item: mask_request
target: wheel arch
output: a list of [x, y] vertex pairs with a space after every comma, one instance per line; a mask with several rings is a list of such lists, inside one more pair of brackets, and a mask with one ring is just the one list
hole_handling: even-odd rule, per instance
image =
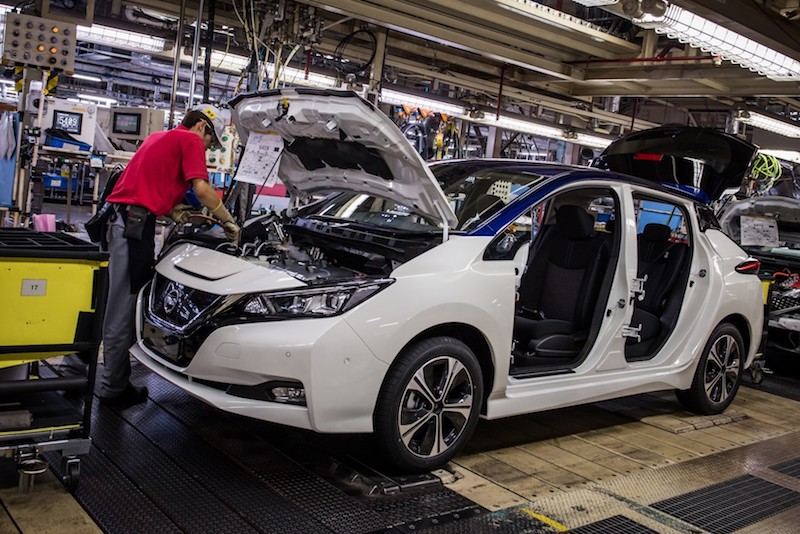
[[402, 353], [419, 341], [435, 337], [446, 336], [455, 338], [462, 342], [475, 354], [480, 366], [484, 383], [484, 389], [481, 409], [481, 413], [485, 415], [486, 411], [486, 401], [491, 393], [495, 372], [494, 361], [489, 343], [483, 333], [473, 326], [462, 323], [446, 323], [431, 327], [419, 333], [407, 342], [399, 352]]
[[726, 323], [726, 322], [732, 324], [739, 332], [742, 337], [745, 348], [748, 352], [752, 338], [752, 334], [750, 324], [746, 317], [740, 314], [731, 314], [721, 320], [719, 324]]

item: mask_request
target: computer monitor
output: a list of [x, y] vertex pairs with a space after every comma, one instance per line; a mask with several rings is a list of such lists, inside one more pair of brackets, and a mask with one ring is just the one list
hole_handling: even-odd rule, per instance
[[153, 132], [164, 130], [164, 110], [151, 109], [147, 108], [138, 108], [118, 106], [113, 106], [110, 113], [109, 132], [108, 138], [119, 141], [122, 140], [136, 143], [142, 141]]
[[82, 133], [83, 113], [58, 110], [53, 111], [53, 118], [52, 127], [55, 128], [60, 129], [68, 133], [79, 135]]
[[112, 119], [112, 134], [118, 134], [131, 135], [139, 137], [142, 133], [141, 129], [142, 123], [142, 113], [114, 112]]

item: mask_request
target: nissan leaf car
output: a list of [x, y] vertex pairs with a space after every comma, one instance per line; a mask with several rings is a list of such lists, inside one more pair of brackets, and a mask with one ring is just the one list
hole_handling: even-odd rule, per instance
[[139, 293], [135, 357], [154, 372], [203, 401], [227, 412], [322, 433], [373, 433], [389, 460], [405, 471], [429, 470], [445, 464], [467, 443], [479, 418], [493, 419], [660, 390], [675, 390], [682, 403], [700, 413], [720, 413], [730, 404], [757, 349], [764, 318], [757, 263], [721, 231], [705, 202], [741, 176], [756, 148], [733, 137], [708, 131], [665, 129], [623, 139], [609, 147], [593, 168], [512, 160], [459, 160], [427, 165], [386, 115], [351, 91], [283, 89], [237, 97], [230, 105], [243, 143], [256, 134], [278, 132], [285, 142], [277, 173], [291, 194], [291, 208], [281, 215], [269, 214], [247, 222], [238, 248], [189, 237], [173, 242], [162, 255], [153, 280]]

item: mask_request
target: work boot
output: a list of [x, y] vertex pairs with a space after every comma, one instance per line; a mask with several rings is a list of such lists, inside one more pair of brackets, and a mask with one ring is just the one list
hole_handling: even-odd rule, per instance
[[125, 408], [148, 401], [148, 389], [145, 387], [138, 387], [128, 382], [126, 389], [119, 395], [111, 397], [106, 397], [100, 396], [99, 399], [100, 403], [109, 406]]

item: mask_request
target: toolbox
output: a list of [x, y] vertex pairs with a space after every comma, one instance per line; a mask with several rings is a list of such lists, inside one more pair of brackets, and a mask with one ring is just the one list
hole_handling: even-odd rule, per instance
[[[17, 462], [22, 492], [31, 486], [33, 475], [47, 469], [41, 454], [52, 451], [61, 452], [65, 485], [72, 490], [78, 484], [80, 469], [79, 456], [89, 452], [92, 397], [107, 289], [107, 254], [94, 245], [63, 233], [48, 233], [16, 228], [0, 228], [0, 294], [3, 304], [0, 308], [0, 451], [0, 457], [14, 458]], [[65, 377], [46, 359], [65, 354], [78, 354], [88, 364], [85, 376]]]

